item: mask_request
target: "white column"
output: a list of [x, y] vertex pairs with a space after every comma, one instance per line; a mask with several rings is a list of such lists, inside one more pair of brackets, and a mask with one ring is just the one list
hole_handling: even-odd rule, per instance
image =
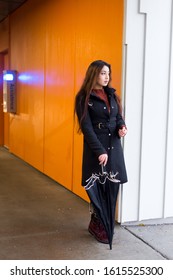
[[128, 134], [124, 141], [124, 149], [129, 180], [129, 182], [123, 186], [121, 200], [121, 222], [134, 221], [162, 218], [169, 216], [173, 216], [173, 207], [170, 203], [170, 196], [173, 195], [173, 188], [170, 186], [173, 151], [171, 145], [173, 138], [171, 127], [173, 128], [173, 117], [172, 113], [173, 109], [171, 73], [172, 69], [170, 65], [172, 36], [172, 0], [126, 0], [125, 5], [126, 9], [125, 20], [124, 49], [124, 74], [123, 89], [125, 109], [125, 116], [128, 129]]
[[172, 14], [171, 31], [170, 52], [170, 71], [169, 78], [168, 99], [168, 109], [167, 130], [167, 140], [166, 155], [165, 176], [165, 196], [164, 207], [164, 211], [163, 213], [164, 217], [169, 217], [173, 216], [173, 2], [172, 4]]

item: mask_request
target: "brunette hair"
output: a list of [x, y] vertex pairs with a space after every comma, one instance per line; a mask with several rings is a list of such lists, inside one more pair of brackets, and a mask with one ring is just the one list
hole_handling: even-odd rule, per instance
[[[75, 112], [79, 111], [83, 113], [81, 115], [80, 113], [79, 126], [79, 132], [81, 129], [81, 123], [82, 121], [85, 117], [87, 113], [88, 107], [88, 103], [90, 95], [90, 94], [92, 91], [99, 75], [103, 67], [106, 66], [109, 68], [110, 73], [109, 77], [110, 77], [108, 85], [107, 84], [106, 88], [111, 88], [111, 79], [112, 81], [111, 72], [111, 65], [106, 62], [102, 60], [96, 60], [91, 63], [88, 68], [83, 82], [81, 87], [76, 96], [75, 101]], [[122, 112], [121, 104], [120, 99], [116, 93], [115, 94], [118, 105], [120, 115]], [[84, 108], [82, 105], [84, 101]]]

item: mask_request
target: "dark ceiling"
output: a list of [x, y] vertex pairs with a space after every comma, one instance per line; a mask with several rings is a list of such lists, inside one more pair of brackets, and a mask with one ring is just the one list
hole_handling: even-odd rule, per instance
[[11, 13], [19, 7], [25, 2], [28, 0], [0, 0], [0, 23], [3, 20]]

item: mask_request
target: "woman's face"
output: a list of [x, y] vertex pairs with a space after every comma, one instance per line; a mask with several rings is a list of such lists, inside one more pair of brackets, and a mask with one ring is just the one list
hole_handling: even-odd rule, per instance
[[109, 67], [105, 65], [102, 69], [98, 76], [95, 87], [93, 88], [97, 89], [101, 89], [103, 86], [107, 86], [109, 82], [110, 78], [110, 72]]

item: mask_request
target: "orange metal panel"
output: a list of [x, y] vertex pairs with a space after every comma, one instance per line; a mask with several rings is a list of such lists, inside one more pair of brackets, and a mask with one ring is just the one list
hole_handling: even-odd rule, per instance
[[[4, 146], [8, 148], [9, 148], [9, 132], [10, 122], [9, 124], [10, 118], [10, 114], [8, 113], [4, 113]], [[4, 56], [4, 70], [10, 69], [9, 68], [9, 57], [8, 53], [5, 53]]]
[[72, 169], [73, 147], [73, 110], [74, 88], [74, 57], [75, 51], [74, 22], [75, 16], [74, 18], [75, 8], [74, 1], [69, 1], [53, 1], [48, 10], [46, 22], [46, 71], [45, 94], [45, 135], [44, 158], [44, 172], [53, 178], [61, 184], [71, 190], [72, 186]]
[[[76, 75], [76, 80], [75, 93], [78, 90], [84, 77], [88, 65], [94, 60], [101, 59], [107, 61], [112, 65], [113, 75], [113, 85], [117, 90], [120, 95], [121, 83], [122, 59], [122, 46], [123, 24], [123, 0], [116, 0], [108, 1], [96, 0], [94, 1], [78, 1], [77, 9], [76, 36], [76, 67], [75, 71]], [[77, 135], [76, 130], [74, 130], [74, 143], [73, 166], [73, 192], [74, 192], [85, 199], [87, 199], [86, 193], [80, 184], [81, 180], [81, 174], [82, 140], [82, 135]]]
[[9, 64], [8, 63], [8, 55], [7, 53], [4, 53], [0, 54], [0, 145], [2, 145], [6, 147], [9, 147], [9, 113], [3, 113], [3, 78], [2, 74], [3, 70], [8, 69]]
[[7, 113], [4, 113], [4, 141], [3, 145], [7, 148], [9, 148], [9, 123], [10, 119], [9, 115], [11, 114]]
[[3, 78], [2, 73], [4, 72], [2, 72], [4, 68], [4, 61], [3, 56], [4, 55], [0, 54], [0, 145], [3, 145], [4, 141], [4, 123], [3, 108], [2, 103], [3, 105]]
[[11, 44], [11, 69], [18, 70], [17, 101], [17, 114], [15, 115], [10, 114], [10, 151], [16, 154], [35, 167], [43, 172], [43, 147], [44, 115], [44, 81], [45, 35], [44, 23], [45, 21], [44, 15], [45, 11], [33, 1], [27, 1], [26, 5], [16, 11], [11, 17], [10, 24], [11, 22], [11, 36], [10, 40]]
[[4, 21], [0, 22], [0, 52], [3, 52], [7, 50], [9, 46], [9, 18], [7, 17]]

